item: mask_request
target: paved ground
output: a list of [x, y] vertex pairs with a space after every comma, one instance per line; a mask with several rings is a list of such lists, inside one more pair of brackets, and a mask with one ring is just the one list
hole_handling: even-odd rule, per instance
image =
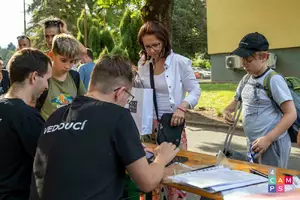
[[[188, 140], [188, 150], [196, 152], [204, 153], [212, 155], [216, 155], [219, 149], [223, 149], [223, 145], [226, 137], [226, 130], [222, 129], [216, 129], [212, 130], [204, 127], [202, 128], [196, 128], [190, 126], [186, 128]], [[231, 148], [240, 151], [246, 152], [246, 140], [242, 132], [237, 132], [237, 135], [233, 137], [232, 144]], [[288, 167], [290, 169], [295, 169], [300, 171], [300, 148], [293, 147], [290, 155], [290, 159]]]

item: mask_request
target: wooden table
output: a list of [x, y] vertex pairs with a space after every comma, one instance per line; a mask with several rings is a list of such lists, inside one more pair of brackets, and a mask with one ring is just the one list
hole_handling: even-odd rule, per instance
[[[195, 166], [195, 167], [203, 165], [211, 165], [216, 164], [216, 160], [217, 158], [218, 157], [205, 154], [204, 154], [180, 150], [177, 156], [181, 156], [188, 157], [189, 161], [183, 164], [185, 164], [189, 166]], [[212, 194], [200, 189], [196, 189], [188, 186], [175, 183], [171, 183], [164, 181], [163, 180], [163, 184], [170, 186], [192, 193], [205, 197], [218, 200], [224, 199], [223, 198], [221, 194], [222, 193], [218, 193]], [[229, 159], [230, 164], [233, 169], [242, 171], [249, 172], [249, 169], [252, 168], [256, 169], [266, 174], [268, 174], [268, 169], [272, 166], [262, 165], [252, 163]], [[292, 175], [296, 175], [300, 174], [300, 171], [290, 170], [280, 168], [276, 168], [276, 174], [277, 176], [283, 173], [286, 173]], [[143, 144], [145, 145], [147, 149], [152, 150], [156, 147], [156, 145], [150, 144]]]

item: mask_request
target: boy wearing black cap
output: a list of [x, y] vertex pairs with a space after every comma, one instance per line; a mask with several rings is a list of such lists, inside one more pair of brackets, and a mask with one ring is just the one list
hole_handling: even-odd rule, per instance
[[272, 76], [270, 83], [273, 99], [280, 106], [282, 113], [273, 105], [272, 101], [267, 95], [263, 87], [265, 77], [274, 70], [267, 67], [267, 65], [269, 44], [266, 38], [261, 34], [256, 32], [248, 34], [241, 40], [237, 49], [231, 53], [240, 57], [244, 68], [247, 73], [240, 82], [233, 100], [223, 112], [225, 120], [228, 124], [233, 124], [233, 118], [231, 113], [233, 113], [239, 99], [242, 99], [242, 115], [244, 131], [250, 146], [252, 144], [252, 151], [257, 153], [255, 161], [261, 164], [270, 165], [283, 168], [287, 167], [291, 146], [290, 138], [287, 132], [288, 129], [296, 119], [296, 109], [291, 95], [287, 85], [284, 79], [281, 75], [276, 75]]

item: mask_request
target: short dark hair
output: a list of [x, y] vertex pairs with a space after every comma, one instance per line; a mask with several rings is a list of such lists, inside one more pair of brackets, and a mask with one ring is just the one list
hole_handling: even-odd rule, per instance
[[11, 58], [8, 63], [8, 68], [11, 84], [18, 82], [20, 83], [24, 81], [29, 75], [31, 73], [36, 71], [37, 72], [39, 76], [41, 76], [45, 75], [48, 71], [48, 67], [49, 63], [52, 67], [51, 59], [42, 52], [39, 50], [32, 48], [25, 48], [20, 51], [16, 52]]
[[132, 69], [132, 63], [127, 59], [126, 58], [119, 55], [103, 55], [98, 61], [95, 65], [91, 75], [91, 82], [90, 84], [95, 87], [98, 88], [101, 93], [106, 94], [111, 92], [118, 87], [122, 85], [131, 87], [132, 85], [133, 76]]
[[157, 38], [163, 42], [163, 48], [162, 57], [166, 58], [169, 54], [170, 55], [172, 47], [171, 48], [170, 37], [168, 30], [159, 22], [155, 21], [147, 21], [140, 29], [138, 35], [138, 40], [143, 49], [144, 50], [140, 53], [145, 56], [145, 59], [149, 58], [148, 57], [143, 42], [143, 38], [145, 35], [149, 35], [154, 34]]
[[90, 59], [94, 60], [94, 58], [93, 53], [91, 49], [87, 48], [87, 54]]

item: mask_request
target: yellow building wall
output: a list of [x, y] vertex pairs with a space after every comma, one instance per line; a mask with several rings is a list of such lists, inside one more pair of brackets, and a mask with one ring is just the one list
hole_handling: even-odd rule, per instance
[[296, 47], [300, 47], [300, 0], [207, 0], [207, 18], [208, 40], [208, 53], [210, 54], [227, 53], [233, 51], [238, 45], [243, 36], [251, 32], [259, 32], [265, 35], [269, 42], [271, 49]]

